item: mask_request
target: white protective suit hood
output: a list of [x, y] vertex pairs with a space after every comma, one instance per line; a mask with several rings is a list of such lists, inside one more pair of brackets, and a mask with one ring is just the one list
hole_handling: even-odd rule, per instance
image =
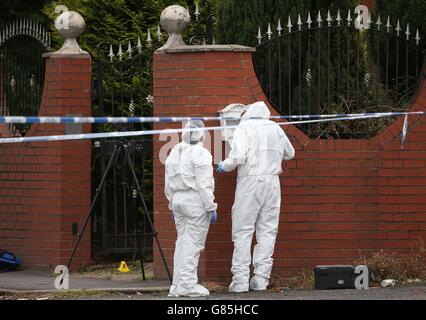
[[[205, 135], [204, 131], [200, 130], [184, 130], [182, 133], [182, 140], [188, 144], [195, 144], [201, 141], [203, 141]], [[188, 121], [185, 126], [184, 129], [191, 129], [204, 128], [204, 123], [200, 120], [191, 120], [193, 121]]]
[[249, 118], [255, 118], [268, 119], [272, 115], [271, 114], [266, 104], [262, 101], [258, 101], [250, 105], [249, 107], [242, 117], [242, 120], [249, 120]]

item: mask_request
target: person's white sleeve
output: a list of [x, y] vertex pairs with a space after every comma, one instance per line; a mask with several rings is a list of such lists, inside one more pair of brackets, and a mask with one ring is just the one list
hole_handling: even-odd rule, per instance
[[192, 160], [194, 165], [195, 173], [195, 177], [198, 191], [206, 212], [212, 211], [217, 209], [217, 205], [214, 201], [214, 190], [215, 186], [213, 174], [212, 155], [205, 149], [200, 149], [193, 153]]
[[235, 129], [231, 145], [231, 150], [229, 154], [227, 159], [222, 162], [222, 167], [224, 171], [228, 172], [234, 170], [238, 164], [244, 164], [246, 160], [248, 147], [247, 138], [244, 129], [239, 126]]
[[290, 141], [285, 133], [284, 134], [283, 138], [284, 140], [284, 145], [283, 156], [283, 160], [290, 160], [294, 158], [295, 154], [295, 150]]
[[165, 175], [165, 185], [164, 192], [168, 201], [168, 207], [170, 211], [173, 211], [172, 200], [173, 200], [174, 192], [170, 187], [168, 181], [168, 177], [166, 173]]

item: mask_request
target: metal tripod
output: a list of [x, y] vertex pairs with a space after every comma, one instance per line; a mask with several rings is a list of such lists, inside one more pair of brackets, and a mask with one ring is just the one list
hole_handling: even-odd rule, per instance
[[[130, 154], [130, 149], [127, 141], [123, 140], [118, 140], [114, 146], [112, 153], [100, 182], [97, 188], [87, 215], [81, 228], [81, 229], [77, 234], [77, 239], [72, 252], [67, 262], [67, 266], [69, 269], [80, 242], [83, 236], [88, 223], [90, 219], [97, 200], [104, 185], [109, 172], [121, 151], [124, 151], [124, 155], [125, 161], [131, 173], [136, 191], [139, 196], [143, 206], [144, 211], [150, 226], [157, 245], [166, 271], [171, 284], [172, 282], [172, 278], [161, 246], [157, 236], [158, 234], [151, 218], [139, 183]], [[136, 222], [136, 210], [134, 210], [133, 216], [135, 228], [135, 233], [136, 241], [139, 251], [142, 276], [145, 281], [145, 275], [143, 263], [143, 254]]]

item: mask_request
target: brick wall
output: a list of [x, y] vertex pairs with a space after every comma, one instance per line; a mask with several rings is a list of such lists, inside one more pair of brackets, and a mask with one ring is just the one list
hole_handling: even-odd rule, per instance
[[[71, 230], [72, 223], [80, 223], [87, 212], [90, 204], [91, 184], [91, 148], [90, 141], [67, 141], [63, 142], [48, 142], [5, 144], [0, 144], [0, 247], [16, 253], [23, 261], [26, 266], [54, 266], [60, 264], [65, 264], [76, 239]], [[88, 55], [63, 57], [47, 56], [44, 89], [39, 116], [53, 115], [58, 116], [69, 114], [91, 116], [91, 60]], [[65, 125], [45, 124], [33, 124], [26, 136], [65, 134]], [[73, 268], [90, 260], [90, 226], [73, 261]], [[9, 135], [4, 126], [0, 131], [2, 137]], [[89, 132], [91, 127], [84, 125], [83, 132]]]
[[375, 0], [360, 0], [358, 4], [365, 5], [370, 9], [368, 10], [373, 10], [375, 5]]
[[[294, 274], [319, 264], [351, 263], [361, 255], [371, 253], [381, 249], [406, 252], [426, 239], [426, 144], [426, 123], [424, 117], [410, 117], [410, 124], [405, 147], [401, 150], [401, 132], [403, 119], [399, 118], [375, 138], [366, 140], [311, 140], [295, 127], [284, 127], [296, 150], [296, 158], [286, 163], [286, 168], [282, 176], [282, 203], [280, 225], [274, 257], [274, 273]], [[228, 104], [239, 102], [247, 104], [259, 100], [266, 100], [259, 85], [253, 68], [251, 52], [184, 52], [154, 53], [154, 116], [189, 115], [216, 116], [218, 111]], [[230, 213], [234, 198], [235, 184], [235, 173], [215, 175], [219, 222], [211, 226], [205, 250], [200, 261], [199, 275], [204, 279], [229, 280], [232, 250]], [[158, 141], [154, 144], [154, 202], [155, 222], [161, 243], [171, 268], [176, 233], [167, 208], [167, 202], [163, 192], [164, 184], [164, 166], [158, 158], [161, 147], [170, 142]], [[426, 99], [426, 82], [424, 81], [409, 110], [419, 110], [425, 107]], [[157, 276], [164, 276], [161, 259], [155, 250], [154, 271]], [[157, 124], [155, 128], [178, 127], [178, 124]], [[209, 126], [219, 125], [219, 122], [208, 122]]]

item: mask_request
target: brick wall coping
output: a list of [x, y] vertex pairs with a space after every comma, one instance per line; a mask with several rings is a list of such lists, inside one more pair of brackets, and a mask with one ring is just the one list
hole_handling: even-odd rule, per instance
[[172, 48], [167, 49], [157, 50], [159, 52], [172, 53], [176, 53], [199, 52], [255, 52], [256, 50], [255, 48], [238, 45], [190, 45], [188, 46], [180, 46]]
[[48, 52], [41, 55], [45, 58], [49, 57], [50, 58], [86, 58], [91, 57], [89, 53], [70, 54], [54, 54], [54, 52]]

